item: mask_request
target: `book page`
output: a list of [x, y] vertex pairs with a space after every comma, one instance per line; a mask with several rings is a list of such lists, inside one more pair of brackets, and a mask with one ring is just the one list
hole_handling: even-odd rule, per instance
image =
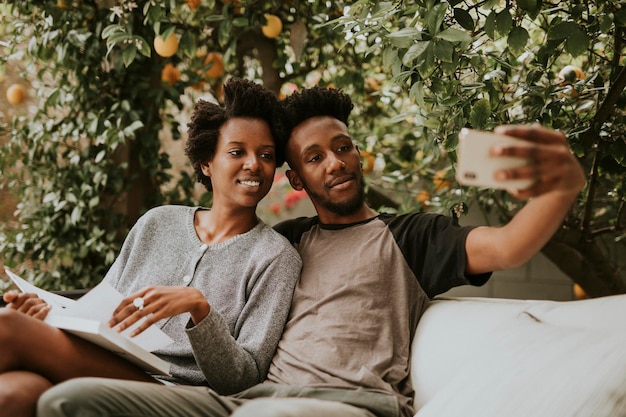
[[[113, 312], [122, 300], [124, 296], [109, 284], [102, 282], [84, 295], [78, 301], [46, 291], [35, 286], [15, 274], [7, 268], [4, 268], [7, 274], [21, 291], [35, 294], [53, 307], [48, 316], [58, 316], [75, 317], [94, 320], [106, 324], [110, 319]], [[120, 333], [144, 349], [151, 352], [171, 344], [173, 340], [159, 328], [153, 325], [135, 337], [130, 337], [130, 333], [146, 319], [142, 319], [129, 328]]]
[[[107, 283], [102, 282], [88, 292], [73, 304], [56, 314], [72, 316], [96, 320], [107, 324], [113, 313], [124, 297], [121, 293]], [[168, 345], [174, 341], [157, 327], [153, 325], [135, 337], [130, 337], [130, 333], [146, 319], [143, 318], [121, 333], [132, 341], [146, 350], [153, 351]]]
[[52, 310], [60, 310], [68, 307], [75, 303], [75, 300], [56, 294], [46, 291], [35, 286], [20, 277], [7, 268], [5, 266], [5, 271], [6, 273], [20, 290], [25, 293], [34, 293], [52, 307]]

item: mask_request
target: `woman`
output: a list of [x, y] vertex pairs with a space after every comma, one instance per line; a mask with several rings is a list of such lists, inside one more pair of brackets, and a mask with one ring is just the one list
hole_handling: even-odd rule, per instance
[[[282, 147], [275, 144], [273, 113], [278, 104], [274, 95], [255, 83], [235, 78], [225, 85], [225, 108], [199, 100], [191, 118], [186, 152], [200, 182], [214, 195], [212, 209], [170, 206], [152, 209], [139, 219], [128, 235], [119, 255], [104, 279], [126, 296], [114, 313], [109, 324], [121, 331], [145, 316], [146, 322], [135, 331], [140, 332], [154, 322], [173, 339], [174, 343], [154, 353], [171, 363], [171, 382], [179, 384], [207, 385], [224, 394], [237, 392], [264, 380], [287, 316], [293, 291], [301, 266], [299, 255], [289, 243], [256, 217], [256, 205], [268, 192], [272, 184], [276, 166], [283, 163], [285, 157], [278, 152]], [[34, 415], [36, 399], [51, 385], [80, 376], [95, 376], [150, 381], [155, 379], [118, 356], [47, 325], [38, 319], [44, 318], [49, 308], [40, 300], [25, 294], [10, 293], [3, 296], [8, 306], [0, 312], [0, 410], [13, 417]]]

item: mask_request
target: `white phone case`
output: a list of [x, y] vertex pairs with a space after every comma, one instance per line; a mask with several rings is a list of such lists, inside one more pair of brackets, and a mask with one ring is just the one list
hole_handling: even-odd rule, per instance
[[471, 186], [499, 189], [526, 189], [533, 183], [533, 179], [499, 181], [495, 179], [495, 172], [502, 169], [515, 168], [529, 164], [527, 158], [494, 156], [490, 155], [490, 148], [496, 144], [522, 146], [529, 146], [528, 142], [513, 137], [464, 128], [459, 134], [459, 141], [457, 151], [458, 158], [456, 172], [456, 179], [461, 184]]

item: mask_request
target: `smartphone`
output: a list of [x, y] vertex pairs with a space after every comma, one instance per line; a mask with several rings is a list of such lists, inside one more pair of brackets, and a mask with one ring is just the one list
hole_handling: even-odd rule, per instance
[[529, 142], [516, 138], [484, 131], [463, 128], [460, 132], [457, 153], [456, 179], [461, 184], [471, 186], [499, 189], [524, 189], [532, 185], [534, 179], [518, 179], [502, 181], [495, 180], [495, 172], [504, 169], [515, 168], [530, 164], [527, 158], [490, 155], [490, 148], [495, 145], [530, 146]]

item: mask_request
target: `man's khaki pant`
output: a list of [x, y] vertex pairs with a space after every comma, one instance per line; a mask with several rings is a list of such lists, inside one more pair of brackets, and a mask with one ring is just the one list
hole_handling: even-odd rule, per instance
[[272, 384], [260, 384], [234, 396], [221, 396], [206, 387], [178, 386], [165, 386], [158, 384], [98, 378], [80, 378], [65, 382], [52, 388], [41, 397], [38, 404], [38, 416], [43, 417], [230, 417], [395, 417], [399, 415], [398, 403], [395, 397], [374, 392], [336, 389], [295, 387]]

